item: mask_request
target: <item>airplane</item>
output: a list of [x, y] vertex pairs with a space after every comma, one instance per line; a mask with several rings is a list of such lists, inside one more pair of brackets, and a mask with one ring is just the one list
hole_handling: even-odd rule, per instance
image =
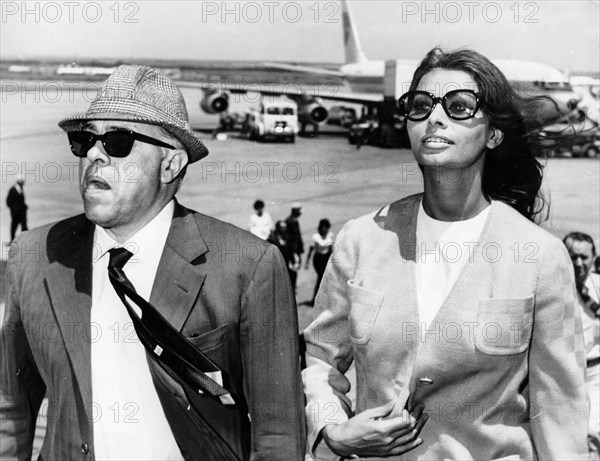
[[[273, 62], [262, 63], [268, 68], [335, 78], [343, 83], [347, 91], [340, 91], [337, 85], [305, 89], [283, 85], [279, 88], [257, 86], [253, 90], [237, 85], [224, 83], [204, 85], [200, 108], [207, 113], [221, 113], [229, 108], [229, 94], [244, 93], [252, 91], [260, 93], [265, 96], [284, 96], [293, 100], [298, 104], [298, 116], [301, 126], [312, 124], [315, 128], [327, 122], [328, 112], [323, 100], [359, 104], [369, 108], [378, 107], [384, 100], [386, 73], [386, 60], [372, 61], [368, 60], [362, 49], [355, 21], [347, 0], [341, 0], [345, 56], [345, 64], [336, 70]], [[525, 95], [546, 95], [556, 102], [556, 106], [542, 117], [556, 117], [556, 108], [563, 114], [575, 109], [581, 98], [573, 91], [567, 76], [554, 67], [539, 62], [505, 59], [492, 59], [518, 92]], [[415, 60], [394, 60], [396, 86], [392, 96], [396, 99], [407, 90], [419, 62]], [[180, 82], [180, 86], [199, 87], [196, 83]]]

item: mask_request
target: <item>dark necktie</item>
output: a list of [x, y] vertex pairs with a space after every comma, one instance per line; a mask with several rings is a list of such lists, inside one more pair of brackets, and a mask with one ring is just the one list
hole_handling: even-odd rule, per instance
[[[231, 404], [235, 403], [227, 390], [222, 386], [223, 378], [222, 372], [216, 364], [191, 344], [150, 304], [138, 295], [133, 285], [124, 273], [123, 268], [133, 254], [124, 248], [114, 248], [109, 250], [110, 256], [108, 268], [109, 278], [117, 294], [125, 306], [132, 321], [138, 337], [146, 349], [160, 362], [166, 365], [178, 375], [184, 382], [192, 387], [195, 391], [206, 392], [214, 397], [218, 397], [223, 404]], [[129, 297], [142, 311], [141, 319], [131, 306], [125, 296]]]
[[600, 316], [600, 305], [590, 298], [588, 287], [584, 285], [580, 286], [582, 287], [577, 287], [581, 298], [584, 302], [596, 316]]

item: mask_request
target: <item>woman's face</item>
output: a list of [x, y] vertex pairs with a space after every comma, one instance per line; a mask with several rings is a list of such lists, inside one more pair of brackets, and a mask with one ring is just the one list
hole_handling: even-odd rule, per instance
[[[490, 127], [489, 118], [481, 109], [476, 113], [474, 117], [466, 120], [456, 120], [449, 118], [439, 102], [427, 119], [420, 121], [407, 121], [407, 128], [414, 156], [418, 163], [424, 166], [435, 166], [456, 169], [466, 168], [478, 163], [483, 167], [484, 154], [487, 149], [495, 147], [498, 143], [492, 139], [495, 135], [495, 131]], [[443, 97], [447, 92], [458, 89], [468, 89], [479, 91], [476, 83], [468, 73], [462, 71], [439, 69], [434, 69], [423, 76], [416, 90], [428, 91], [438, 97]]]

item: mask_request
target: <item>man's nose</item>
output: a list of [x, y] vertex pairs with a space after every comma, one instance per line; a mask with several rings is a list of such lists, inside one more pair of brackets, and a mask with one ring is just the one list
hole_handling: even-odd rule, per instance
[[89, 149], [86, 156], [88, 160], [92, 163], [101, 163], [106, 165], [110, 164], [111, 160], [110, 156], [106, 153], [102, 144], [99, 140]]

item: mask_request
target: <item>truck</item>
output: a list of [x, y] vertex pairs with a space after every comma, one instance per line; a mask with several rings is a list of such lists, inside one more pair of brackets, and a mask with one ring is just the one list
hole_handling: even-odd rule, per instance
[[260, 103], [258, 109], [252, 109], [247, 113], [243, 129], [249, 139], [261, 142], [267, 139], [278, 139], [285, 140], [294, 143], [299, 130], [298, 119], [298, 108], [296, 103], [292, 101], [271, 101], [263, 99]]

